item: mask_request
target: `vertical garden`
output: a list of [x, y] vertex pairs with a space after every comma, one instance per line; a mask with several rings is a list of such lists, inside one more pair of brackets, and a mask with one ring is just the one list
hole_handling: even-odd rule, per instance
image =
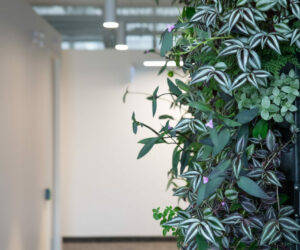
[[[158, 132], [133, 115], [133, 130], [136, 134], [139, 127], [145, 127], [153, 131], [153, 137], [140, 141], [142, 147], [137, 158], [143, 157], [157, 144], [168, 144], [174, 148], [170, 173], [170, 182], [174, 190], [174, 195], [187, 202], [185, 209], [169, 207], [164, 211], [153, 209], [155, 219], [160, 220], [165, 234], [170, 231], [177, 239], [178, 246], [183, 249], [292, 249], [292, 244], [298, 244], [296, 233], [300, 228], [294, 217], [294, 209], [290, 202], [285, 173], [282, 169], [283, 155], [293, 148], [299, 131], [295, 123], [296, 101], [299, 94], [299, 81], [296, 68], [300, 68], [297, 58], [300, 48], [300, 1], [292, 0], [186, 0], [181, 2], [183, 8], [177, 23], [169, 27], [162, 35], [162, 45], [160, 53], [168, 61], [176, 61], [177, 70], [186, 76], [178, 79], [172, 70], [165, 84], [169, 84], [169, 93], [161, 93], [158, 87], [148, 99], [152, 101], [152, 112], [155, 119], [157, 100], [163, 96], [169, 95], [171, 102], [170, 109], [177, 108], [181, 110], [181, 119], [177, 122], [169, 113], [159, 117], [164, 125]], [[175, 184], [177, 179], [185, 180], [179, 187]]]

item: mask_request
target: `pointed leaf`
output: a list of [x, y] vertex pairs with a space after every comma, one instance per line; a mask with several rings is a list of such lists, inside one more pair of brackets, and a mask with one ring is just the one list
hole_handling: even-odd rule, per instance
[[243, 176], [241, 176], [237, 182], [238, 186], [244, 191], [249, 194], [255, 197], [263, 199], [268, 199], [269, 197], [254, 181], [247, 177]]

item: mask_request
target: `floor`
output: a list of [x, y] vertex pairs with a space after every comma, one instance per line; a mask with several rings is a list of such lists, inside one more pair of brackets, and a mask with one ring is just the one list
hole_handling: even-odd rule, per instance
[[64, 243], [63, 250], [177, 250], [176, 243], [174, 242], [139, 242], [135, 243], [127, 242], [108, 243], [104, 242], [106, 243]]

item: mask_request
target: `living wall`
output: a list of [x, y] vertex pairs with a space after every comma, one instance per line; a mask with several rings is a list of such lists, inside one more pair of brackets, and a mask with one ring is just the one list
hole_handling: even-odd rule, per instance
[[[287, 203], [288, 197], [285, 193], [286, 177], [280, 169], [283, 153], [292, 148], [299, 129], [295, 125], [296, 100], [299, 95], [299, 81], [296, 69], [300, 66], [297, 58], [300, 46], [300, 2], [295, 0], [181, 0], [183, 8], [176, 24], [169, 27], [162, 35], [162, 45], [160, 53], [168, 61], [175, 61], [178, 67], [176, 71], [170, 71], [167, 81], [169, 93], [160, 93], [158, 86], [148, 99], [152, 101], [152, 114], [156, 114], [157, 100], [166, 95], [170, 96], [171, 108], [180, 108], [182, 118], [177, 122], [169, 113], [158, 118], [164, 121], [161, 130], [157, 131], [132, 116], [134, 134], [141, 127], [146, 127], [153, 132], [153, 137], [140, 141], [142, 147], [137, 158], [142, 157], [150, 151], [154, 145], [164, 143], [174, 147], [170, 177], [170, 183], [174, 189], [174, 195], [187, 202], [187, 209], [167, 207], [165, 211], [153, 210], [155, 219], [160, 220], [165, 234], [170, 231], [177, 239], [179, 248], [187, 249], [291, 249], [291, 244], [298, 244], [296, 233], [300, 228], [294, 219], [294, 208]], [[176, 80], [177, 71], [181, 71], [186, 76]], [[177, 186], [176, 179], [184, 180], [186, 184]]]

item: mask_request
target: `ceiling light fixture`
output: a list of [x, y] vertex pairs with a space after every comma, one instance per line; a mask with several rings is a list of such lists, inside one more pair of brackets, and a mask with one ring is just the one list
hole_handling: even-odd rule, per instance
[[119, 23], [116, 20], [116, 0], [105, 0], [105, 4], [104, 19], [105, 20], [103, 24], [104, 28], [113, 29], [117, 28], [119, 27]]
[[[146, 67], [163, 67], [166, 63], [166, 61], [144, 61], [143, 64]], [[176, 67], [176, 62], [174, 61], [169, 61], [167, 64], [168, 67]], [[183, 62], [181, 60], [180, 62], [180, 66], [183, 66]]]
[[117, 31], [117, 38], [115, 48], [117, 50], [128, 50], [128, 45], [126, 43], [125, 26], [124, 22], [121, 22], [119, 26], [119, 29]]

